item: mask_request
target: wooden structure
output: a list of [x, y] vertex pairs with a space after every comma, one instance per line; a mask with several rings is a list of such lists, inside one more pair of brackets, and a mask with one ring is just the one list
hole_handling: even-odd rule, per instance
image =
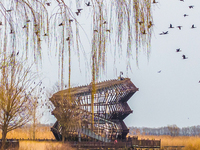
[[70, 145], [75, 148], [80, 149], [88, 149], [86, 150], [93, 149], [91, 150], [100, 149], [122, 149], [126, 148], [135, 150], [138, 149], [150, 149], [159, 150], [161, 145], [161, 140], [155, 140], [143, 139], [139, 140], [138, 137], [129, 137], [123, 140], [119, 140], [116, 142], [107, 142], [109, 143], [101, 142], [71, 142]]
[[[56, 110], [60, 108], [60, 100], [68, 101], [69, 95], [74, 98], [82, 111], [81, 122], [81, 128], [77, 129], [75, 133], [71, 134], [72, 137], [76, 137], [81, 141], [100, 141], [109, 143], [116, 139], [126, 139], [126, 136], [129, 132], [129, 130], [123, 121], [129, 114], [133, 112], [128, 105], [127, 102], [131, 97], [138, 89], [130, 80], [129, 78], [121, 78], [119, 79], [106, 81], [95, 84], [95, 88], [94, 101], [93, 105], [91, 105], [91, 98], [92, 84], [84, 86], [76, 87], [57, 92], [49, 100], [55, 105], [55, 109], [52, 113], [56, 118], [60, 117]], [[63, 127], [59, 124], [58, 120], [51, 129], [54, 135], [57, 140], [62, 140], [61, 130]], [[93, 117], [95, 120], [91, 121]]]

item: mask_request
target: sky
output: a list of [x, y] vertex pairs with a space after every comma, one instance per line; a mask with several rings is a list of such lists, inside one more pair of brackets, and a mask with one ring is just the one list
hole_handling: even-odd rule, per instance
[[[124, 121], [128, 127], [161, 127], [175, 124], [179, 127], [183, 127], [200, 125], [200, 76], [200, 43], [199, 39], [200, 31], [200, 0], [184, 0], [184, 2], [177, 0], [157, 0], [158, 3], [152, 5], [154, 25], [151, 44], [151, 52], [148, 60], [145, 53], [141, 48], [139, 55], [139, 66], [136, 65], [135, 59], [131, 60], [131, 70], [126, 74], [126, 54], [123, 54], [118, 61], [114, 65], [114, 57], [111, 48], [108, 52], [107, 59], [106, 74], [101, 76], [100, 81], [115, 79], [119, 76], [120, 71], [124, 71], [124, 77], [128, 77], [139, 90], [131, 97], [128, 103], [133, 112]], [[90, 70], [87, 69], [82, 53], [81, 56], [80, 65], [78, 62], [77, 56], [74, 56], [72, 63], [72, 86], [76, 86], [88, 84], [91, 82]], [[55, 56], [49, 57], [48, 55], [43, 63], [43, 69], [44, 83], [50, 88], [58, 79], [58, 66]], [[45, 122], [55, 122], [55, 118], [47, 114], [42, 120]], [[90, 63], [89, 57], [90, 53], [86, 51], [88, 63]], [[87, 36], [85, 36], [83, 43], [88, 43]], [[168, 31], [168, 34], [164, 35], [160, 35], [160, 33]], [[169, 27], [171, 23], [175, 27], [171, 29]], [[183, 59], [182, 57], [183, 53], [188, 59]], [[179, 47], [182, 52], [175, 52]], [[85, 44], [86, 49], [90, 47], [89, 44]], [[183, 26], [180, 31], [177, 26]], [[90, 30], [90, 28], [85, 27], [85, 31]], [[191, 26], [194, 24], [196, 28], [192, 29]], [[194, 7], [190, 9], [189, 5], [193, 5]], [[81, 19], [81, 25], [85, 26]], [[184, 18], [183, 14], [189, 15]], [[67, 73], [65, 79], [67, 82]]]

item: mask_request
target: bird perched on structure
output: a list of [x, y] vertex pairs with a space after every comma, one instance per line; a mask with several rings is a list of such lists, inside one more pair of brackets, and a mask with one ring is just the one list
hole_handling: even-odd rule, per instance
[[120, 73], [119, 79], [121, 80], [125, 79], [122, 77], [123, 73], [121, 70]]
[[189, 58], [184, 55], [182, 55], [183, 60], [184, 59], [188, 59]]

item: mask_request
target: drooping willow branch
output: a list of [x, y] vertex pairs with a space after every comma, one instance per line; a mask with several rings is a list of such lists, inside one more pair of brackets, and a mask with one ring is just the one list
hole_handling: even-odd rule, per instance
[[[0, 42], [5, 42], [7, 46], [6, 48], [1, 43], [1, 48], [8, 49], [16, 53], [18, 50], [22, 53], [26, 53], [26, 57], [29, 55], [28, 51], [30, 50], [34, 55], [34, 61], [37, 62], [42, 59], [42, 52], [41, 43], [44, 44], [47, 38], [48, 40], [49, 51], [57, 53], [60, 69], [60, 77], [62, 81], [64, 77], [63, 72], [67, 69], [63, 69], [72, 67], [69, 60], [69, 64], [65, 63], [66, 58], [71, 59], [69, 51], [73, 51], [77, 50], [78, 57], [80, 57], [81, 34], [79, 34], [79, 30], [83, 30], [83, 27], [79, 23], [79, 19], [74, 10], [79, 9], [83, 9], [80, 14], [89, 9], [90, 11], [88, 16], [90, 17], [92, 25], [91, 31], [92, 35], [90, 39], [91, 41], [91, 47], [87, 48], [91, 51], [91, 65], [96, 65], [90, 68], [94, 68], [95, 72], [95, 80], [98, 80], [99, 77], [105, 70], [107, 52], [112, 44], [114, 46], [112, 50], [116, 54], [120, 55], [122, 51], [126, 51], [128, 60], [133, 57], [138, 65], [138, 54], [141, 48], [144, 49], [149, 57], [150, 49], [151, 35], [153, 22], [151, 8], [151, 0], [110, 0], [112, 1], [104, 0], [79, 1], [69, 0], [52, 0], [51, 3], [45, 0], [12, 0], [10, 1], [4, 0], [0, 2], [0, 16], [3, 20], [0, 20], [1, 33], [6, 33], [0, 35], [1, 39]], [[8, 45], [8, 40], [13, 43]], [[91, 3], [88, 5], [84, 4], [89, 2]], [[2, 28], [5, 24], [6, 28]], [[69, 84], [71, 77], [69, 77]]]

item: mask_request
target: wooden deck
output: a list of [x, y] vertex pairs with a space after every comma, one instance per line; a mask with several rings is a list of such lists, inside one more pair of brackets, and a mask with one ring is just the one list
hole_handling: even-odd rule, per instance
[[149, 149], [147, 148], [156, 149], [160, 149], [161, 144], [161, 140], [143, 140], [145, 139], [140, 140], [139, 141], [137, 137], [133, 137], [135, 138], [128, 138], [124, 141], [119, 141], [119, 140], [116, 142], [111, 142], [107, 143], [103, 142], [71, 142], [71, 146], [78, 149], [82, 150], [83, 149], [93, 149], [91, 150], [100, 149], [120, 149], [127, 148], [135, 150], [138, 149]]

